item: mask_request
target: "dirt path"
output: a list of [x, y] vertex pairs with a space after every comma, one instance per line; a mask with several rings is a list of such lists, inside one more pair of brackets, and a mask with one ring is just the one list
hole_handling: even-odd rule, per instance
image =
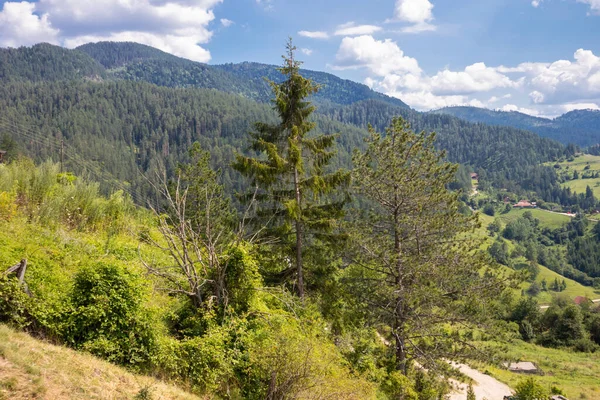
[[[464, 364], [453, 364], [453, 366], [457, 367], [461, 372], [472, 379], [473, 379], [473, 387], [477, 400], [503, 400], [504, 396], [508, 396], [512, 394], [511, 389], [505, 384], [488, 375], [482, 373]], [[450, 395], [449, 400], [465, 400], [468, 385], [454, 381], [455, 386], [458, 388], [456, 392]]]

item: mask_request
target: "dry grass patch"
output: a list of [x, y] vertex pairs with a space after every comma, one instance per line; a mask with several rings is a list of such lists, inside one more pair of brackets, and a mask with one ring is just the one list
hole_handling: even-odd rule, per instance
[[0, 400], [44, 399], [51, 400], [92, 399], [112, 400], [131, 399], [152, 400], [167, 399], [196, 400], [202, 399], [180, 389], [150, 377], [135, 375], [123, 369], [89, 355], [46, 343], [35, 339], [26, 334], [14, 331], [4, 325], [0, 325]]

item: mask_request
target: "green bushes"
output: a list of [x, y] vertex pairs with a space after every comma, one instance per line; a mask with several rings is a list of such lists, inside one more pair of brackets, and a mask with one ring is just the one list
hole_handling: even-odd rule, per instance
[[59, 165], [48, 161], [36, 167], [30, 160], [24, 158], [7, 165], [3, 165], [0, 169], [0, 219], [10, 219], [15, 213], [17, 205], [23, 212], [29, 220], [38, 222], [45, 226], [55, 227], [60, 225], [79, 230], [111, 229], [118, 231], [125, 226], [124, 218], [133, 211], [133, 205], [130, 200], [126, 199], [121, 191], [115, 192], [108, 200], [99, 194], [99, 185], [95, 183], [88, 183], [68, 173], [60, 173]]
[[140, 365], [148, 362], [155, 345], [155, 339], [149, 316], [141, 307], [144, 296], [141, 282], [137, 276], [125, 269], [111, 264], [99, 263], [95, 266], [82, 269], [74, 278], [74, 285], [69, 297], [69, 308], [63, 335], [64, 339], [75, 348], [83, 349], [115, 363], [126, 365]]
[[100, 263], [83, 269], [74, 277], [74, 284], [59, 306], [53, 302], [45, 303], [42, 298], [29, 298], [15, 278], [0, 277], [0, 321], [10, 323], [22, 329], [27, 329], [33, 333], [50, 337], [78, 349], [84, 350], [116, 363], [140, 368], [148, 364], [150, 357], [156, 346], [155, 327], [151, 326], [150, 314], [142, 307], [144, 294], [139, 277], [123, 268], [111, 264]]

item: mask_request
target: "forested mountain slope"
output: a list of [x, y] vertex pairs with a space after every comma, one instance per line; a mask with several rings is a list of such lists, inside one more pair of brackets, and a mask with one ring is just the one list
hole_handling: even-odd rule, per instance
[[574, 110], [554, 119], [536, 117], [514, 111], [510, 112], [492, 110], [474, 107], [446, 107], [429, 113], [434, 114], [448, 114], [472, 122], [484, 123], [490, 125], [508, 126], [532, 131], [542, 136], [557, 140], [565, 144], [571, 143], [581, 146], [590, 146], [600, 143], [600, 110]]
[[[164, 165], [171, 172], [186, 156], [188, 147], [195, 141], [211, 151], [213, 166], [222, 168], [224, 183], [231, 190], [240, 189], [240, 177], [228, 167], [237, 151], [243, 151], [248, 147], [247, 135], [256, 121], [273, 122], [275, 115], [267, 101], [268, 86], [262, 77], [278, 78], [275, 66], [252, 63], [214, 67], [179, 58], [150, 47], [131, 43], [100, 43], [85, 45], [76, 50], [66, 50], [56, 46], [40, 45], [29, 48], [0, 50], [0, 69], [8, 71], [0, 82], [0, 134], [9, 134], [32, 156], [39, 160], [51, 157], [58, 161], [63, 140], [67, 166], [77, 172], [85, 170], [108, 185], [117, 181], [140, 196], [147, 192], [144, 174], [153, 174]], [[519, 173], [525, 168], [556, 159], [565, 150], [559, 143], [539, 137], [532, 133], [511, 128], [470, 123], [445, 115], [420, 113], [410, 109], [402, 102], [372, 91], [365, 86], [320, 72], [301, 71], [322, 85], [320, 93], [315, 96], [317, 133], [339, 133], [339, 147], [334, 166], [349, 166], [351, 152], [362, 145], [368, 123], [382, 131], [396, 114], [406, 117], [417, 130], [437, 131], [438, 146], [446, 150], [450, 160], [494, 173], [509, 171]], [[10, 68], [17, 60], [28, 60], [30, 74], [20, 73], [21, 69]], [[101, 82], [88, 82], [91, 76], [105, 76]], [[31, 57], [31, 53], [43, 51], [49, 55], [45, 57]]]
[[67, 80], [87, 78], [97, 79], [106, 77], [105, 68], [85, 53], [66, 49], [48, 44], [42, 43], [31, 47], [11, 48], [0, 49], [0, 83], [15, 81], [46, 81]]
[[[108, 42], [100, 42], [79, 46], [77, 50], [86, 53], [108, 69], [113, 76], [120, 79], [150, 82], [161, 86], [176, 87], [192, 87], [211, 88], [232, 93], [236, 93], [261, 102], [269, 102], [271, 90], [264, 77], [278, 82], [281, 78], [276, 66], [254, 63], [229, 64], [212, 66], [180, 58], [145, 45], [127, 42], [120, 43]], [[314, 96], [313, 101], [347, 104], [367, 99], [378, 99], [402, 107], [409, 107], [399, 100], [373, 91], [365, 85], [342, 79], [330, 74], [321, 72], [302, 70], [303, 75], [322, 85], [322, 90]]]

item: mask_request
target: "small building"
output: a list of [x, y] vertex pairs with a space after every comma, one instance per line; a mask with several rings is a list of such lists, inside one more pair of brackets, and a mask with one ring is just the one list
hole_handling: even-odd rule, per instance
[[472, 173], [471, 174], [470, 173], [471, 179], [475, 180], [479, 180], [479, 175], [476, 173]]
[[574, 300], [575, 304], [580, 305], [591, 302], [587, 297], [583, 296], [578, 296], [574, 298]]
[[513, 363], [508, 364], [508, 370], [512, 372], [518, 373], [533, 374], [542, 374], [542, 371], [532, 362], [517, 362]]
[[530, 202], [526, 200], [522, 200], [512, 206], [515, 208], [536, 208], [536, 203], [534, 202]]

